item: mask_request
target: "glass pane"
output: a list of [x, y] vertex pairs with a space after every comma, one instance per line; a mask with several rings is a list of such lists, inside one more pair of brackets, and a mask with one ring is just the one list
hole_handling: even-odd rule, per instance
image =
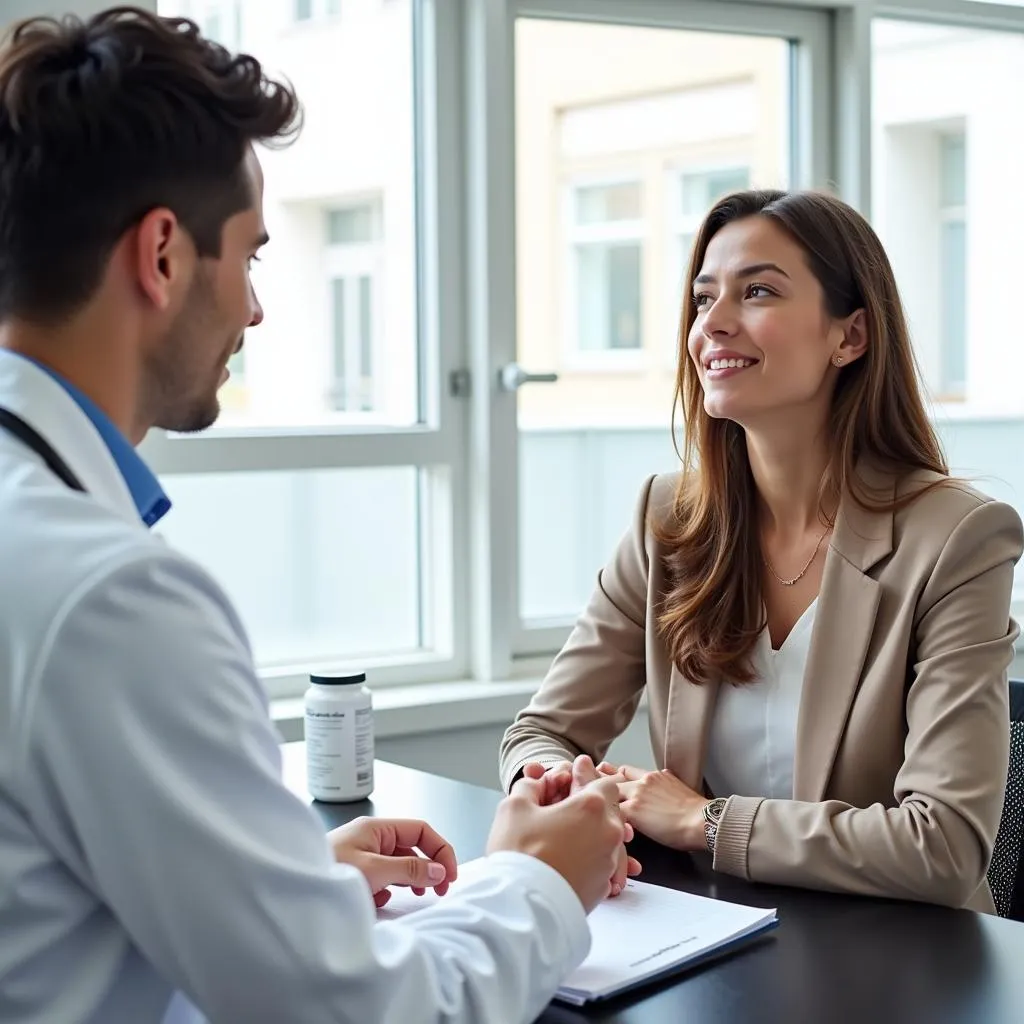
[[380, 228], [379, 207], [375, 204], [361, 204], [356, 206], [328, 211], [328, 243], [332, 245], [348, 245], [378, 241], [380, 237]]
[[346, 318], [346, 281], [342, 278], [331, 281], [333, 332], [333, 371], [334, 407], [341, 410], [348, 409], [348, 391], [347, 384], [349, 372], [347, 357]]
[[942, 206], [952, 207], [961, 206], [966, 202], [966, 140], [962, 134], [944, 135], [941, 141], [941, 169], [940, 192]]
[[168, 475], [162, 480], [175, 506], [159, 529], [175, 547], [196, 559], [229, 593], [249, 631], [258, 664], [265, 667], [393, 654], [421, 649], [418, 550], [418, 471], [412, 467], [290, 472], [245, 472], [211, 475]]
[[635, 182], [613, 185], [582, 187], [576, 188], [576, 218], [578, 223], [587, 224], [635, 219], [641, 216], [641, 186]]
[[372, 279], [368, 276], [364, 276], [359, 279], [360, 339], [360, 408], [364, 411], [371, 411], [373, 407], [373, 314]]
[[[304, 130], [296, 142], [283, 150], [260, 149], [265, 177], [265, 215], [271, 240], [253, 271], [253, 282], [265, 312], [264, 324], [247, 333], [245, 371], [224, 395], [220, 428], [326, 427], [352, 425], [408, 426], [420, 422], [416, 253], [413, 0], [352, 4], [351, 17], [327, 18], [337, 6], [328, 0], [291, 0], [275, 3], [229, 0], [157, 0], [159, 14], [202, 17], [229, 47], [252, 52], [272, 74], [285, 76], [295, 86], [305, 110]], [[375, 290], [370, 363], [379, 378], [371, 382], [369, 402], [337, 403], [333, 378], [337, 336], [332, 280], [340, 276], [362, 276], [372, 264]], [[295, 21], [313, 20], [309, 30], [296, 30]]]
[[941, 226], [941, 255], [942, 333], [941, 388], [943, 396], [962, 397], [965, 389], [966, 373], [966, 234], [964, 220], [949, 220]]
[[[791, 44], [785, 39], [525, 18], [516, 21], [516, 155], [517, 359], [526, 370], [558, 372], [558, 383], [524, 386], [518, 393], [519, 455], [519, 613], [523, 623], [572, 620], [588, 599], [598, 572], [629, 523], [641, 482], [650, 473], [675, 468], [670, 425], [683, 260], [689, 249], [688, 234], [717, 195], [749, 183], [784, 187], [789, 183]], [[683, 223], [684, 196], [692, 224]]]
[[[952, 469], [1024, 513], [1024, 461], [1018, 456], [1024, 433], [1024, 408], [1019, 381], [1024, 371], [1024, 350], [1015, 335], [1016, 303], [1021, 288], [1018, 261], [1006, 250], [1007, 230], [1024, 218], [1024, 199], [1016, 185], [1024, 175], [1024, 152], [1013, 142], [1020, 88], [1024, 85], [1024, 35], [878, 18], [872, 25], [873, 72], [872, 217], [890, 256], [909, 318], [916, 353], [928, 391], [937, 402], [935, 417], [946, 441]], [[1024, 587], [1024, 566], [1017, 566], [1018, 586]], [[948, 398], [958, 401], [956, 407], [942, 405]]]
[[718, 199], [727, 194], [749, 188], [750, 184], [750, 174], [748, 166], [694, 173], [684, 173], [681, 178], [682, 188], [682, 212], [686, 217], [700, 218]]
[[640, 246], [635, 244], [611, 245], [594, 245], [578, 246], [579, 350], [636, 349], [640, 342], [640, 293], [641, 265]]

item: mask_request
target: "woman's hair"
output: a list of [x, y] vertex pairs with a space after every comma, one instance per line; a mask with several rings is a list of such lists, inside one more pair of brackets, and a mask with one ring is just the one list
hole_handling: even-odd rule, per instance
[[680, 324], [675, 408], [682, 407], [685, 431], [681, 478], [671, 513], [652, 516], [652, 531], [667, 548], [669, 587], [663, 597], [659, 622], [675, 663], [686, 678], [699, 685], [714, 680], [749, 683], [754, 677], [750, 654], [766, 623], [762, 599], [763, 565], [759, 534], [757, 497], [743, 429], [733, 421], [711, 417], [704, 409], [703, 386], [686, 346], [697, 312], [690, 293], [712, 238], [727, 224], [753, 216], [767, 217], [803, 248], [808, 266], [822, 287], [827, 315], [839, 319], [864, 309], [868, 347], [863, 356], [840, 370], [835, 387], [829, 422], [831, 454], [820, 490], [822, 509], [833, 507], [844, 494], [870, 510], [899, 509], [921, 494], [920, 489], [894, 501], [892, 495], [871, 494], [854, 471], [862, 457], [901, 474], [920, 469], [948, 475], [943, 451], [925, 410], [906, 320], [889, 260], [875, 232], [861, 215], [838, 199], [825, 193], [752, 190], [726, 196], [712, 208], [698, 231], [690, 260]]
[[33, 18], [15, 26], [0, 48], [0, 320], [17, 317], [39, 321], [58, 321], [85, 303], [97, 289], [117, 239], [155, 207], [171, 208], [203, 256], [219, 257], [224, 221], [255, 203], [243, 161], [251, 144], [286, 144], [301, 124], [300, 102], [288, 84], [269, 78], [255, 57], [234, 54], [202, 36], [193, 22], [120, 6], [89, 17]]

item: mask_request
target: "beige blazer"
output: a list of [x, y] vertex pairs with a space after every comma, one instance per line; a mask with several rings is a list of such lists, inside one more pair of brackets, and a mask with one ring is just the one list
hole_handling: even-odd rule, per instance
[[[850, 499], [842, 502], [826, 559], [798, 716], [792, 801], [729, 794], [716, 842], [714, 869], [756, 881], [910, 899], [995, 911], [985, 876], [997, 833], [1009, 758], [1008, 672], [1019, 630], [1009, 615], [1014, 566], [1024, 549], [1021, 519], [1013, 509], [951, 481], [896, 513], [868, 513]], [[504, 734], [499, 767], [506, 789], [527, 761], [553, 762], [584, 752], [599, 760], [632, 719], [644, 691], [649, 703], [650, 737], [656, 762], [695, 789], [702, 790], [707, 737], [719, 687], [692, 685], [676, 669], [655, 626], [657, 601], [666, 584], [663, 552], [646, 525], [671, 505], [677, 475], [652, 477], [643, 487], [633, 524], [599, 579], [595, 592], [537, 694]], [[864, 481], [893, 491], [933, 477], [919, 473], [903, 482], [867, 468]]]

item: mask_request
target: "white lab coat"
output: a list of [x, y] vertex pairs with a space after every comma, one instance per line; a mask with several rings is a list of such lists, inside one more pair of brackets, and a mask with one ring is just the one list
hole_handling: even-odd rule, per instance
[[281, 784], [278, 743], [241, 623], [221, 589], [205, 572], [144, 529], [112, 455], [90, 421], [59, 384], [33, 364], [0, 349], [0, 404], [19, 414], [50, 442], [86, 486], [86, 495], [69, 490], [19, 441], [0, 431], [0, 1019], [9, 1024], [143, 1024], [206, 1018], [228, 1024], [411, 1024], [436, 1021], [511, 1024], [532, 1020], [587, 951], [590, 936], [581, 905], [563, 879], [538, 860], [511, 853], [490, 858], [457, 893], [403, 921], [377, 924], [367, 884], [355, 869], [333, 864], [318, 817]]

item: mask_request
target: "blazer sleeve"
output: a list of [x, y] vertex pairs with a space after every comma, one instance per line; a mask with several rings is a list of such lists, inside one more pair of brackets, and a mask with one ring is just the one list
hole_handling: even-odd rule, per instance
[[1014, 568], [1024, 546], [1020, 517], [1008, 505], [992, 501], [970, 510], [951, 532], [917, 604], [914, 664], [907, 693], [905, 759], [895, 779], [895, 806], [854, 807], [834, 799], [818, 803], [730, 796], [719, 828], [714, 868], [755, 881], [918, 900], [955, 906], [965, 905], [984, 882], [1000, 821], [1009, 756], [1008, 670], [1019, 629], [1009, 615]]
[[647, 524], [651, 492], [657, 477], [650, 477], [642, 487], [632, 524], [606, 567], [599, 574], [596, 589], [566, 643], [553, 662], [538, 692], [507, 730], [501, 743], [499, 765], [502, 786], [507, 792], [526, 763], [536, 761], [550, 765], [585, 753], [600, 761], [615, 738], [626, 729], [634, 715], [644, 689], [648, 579]]

